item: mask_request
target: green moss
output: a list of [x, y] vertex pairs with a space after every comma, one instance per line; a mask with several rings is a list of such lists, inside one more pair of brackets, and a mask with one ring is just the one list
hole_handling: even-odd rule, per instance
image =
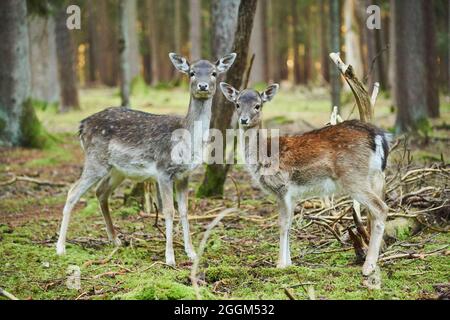
[[36, 115], [31, 99], [24, 102], [23, 111], [19, 120], [20, 124], [21, 139], [20, 144], [21, 146], [33, 148], [46, 148], [51, 147], [54, 143], [54, 139], [48, 133], [41, 124]]
[[223, 197], [224, 185], [226, 178], [226, 171], [221, 166], [215, 165], [207, 165], [206, 170], [205, 177], [203, 182], [198, 189], [196, 193], [196, 198], [219, 197]]
[[[126, 293], [115, 296], [114, 299], [133, 300], [178, 300], [195, 299], [196, 297], [194, 289], [190, 286], [185, 285], [165, 278], [159, 279], [154, 279], [145, 281], [144, 284], [140, 284], [131, 291]], [[201, 291], [202, 298], [212, 299], [213, 295], [203, 288]]]

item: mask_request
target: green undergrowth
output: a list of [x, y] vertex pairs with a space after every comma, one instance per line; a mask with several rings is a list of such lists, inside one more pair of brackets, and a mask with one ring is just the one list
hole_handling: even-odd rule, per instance
[[[111, 255], [114, 249], [106, 240], [106, 234], [102, 217], [94, 200], [90, 199], [74, 214], [68, 236], [67, 252], [65, 256], [56, 256], [54, 248], [59, 222], [59, 218], [35, 220], [14, 228], [6, 224], [0, 224], [0, 282], [5, 289], [22, 298], [43, 299], [73, 299], [83, 294], [91, 299], [194, 299], [195, 294], [190, 281], [190, 262], [183, 251], [181, 225], [175, 223], [175, 251], [177, 263], [176, 269], [164, 265], [164, 242], [161, 234], [153, 225], [153, 219], [141, 219], [133, 212], [124, 215], [116, 202], [113, 218], [122, 235], [124, 245], [104, 263], [90, 263], [94, 261], [101, 261]], [[241, 220], [227, 228], [228, 223], [221, 223], [210, 236], [199, 270], [201, 282], [201, 295], [205, 299], [286, 299], [284, 288], [288, 286], [298, 299], [307, 299], [308, 295], [300, 284], [305, 283], [313, 285], [317, 299], [416, 299], [430, 297], [434, 292], [433, 285], [449, 282], [450, 276], [449, 267], [450, 257], [444, 255], [430, 256], [423, 259], [404, 259], [382, 264], [383, 286], [381, 290], [370, 291], [361, 284], [360, 265], [356, 264], [353, 250], [325, 253], [318, 251], [315, 244], [295, 239], [299, 233], [292, 233], [292, 252], [294, 266], [282, 270], [274, 267], [278, 251], [278, 230], [276, 225], [262, 230], [258, 224]], [[428, 252], [449, 244], [449, 234], [422, 234], [408, 238], [410, 243], [420, 243], [428, 239], [421, 251]], [[79, 290], [67, 288], [69, 266], [79, 266], [81, 273], [81, 286]], [[195, 245], [198, 245], [202, 229], [201, 225], [191, 222]], [[337, 242], [329, 246], [329, 250], [339, 250], [342, 246]]]

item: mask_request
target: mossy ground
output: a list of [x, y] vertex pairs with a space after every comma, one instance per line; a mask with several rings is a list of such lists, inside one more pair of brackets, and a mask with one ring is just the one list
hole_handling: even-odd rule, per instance
[[[123, 194], [131, 188], [131, 183], [125, 183], [112, 198], [111, 205], [113, 220], [125, 245], [112, 254], [108, 261], [102, 261], [115, 250], [107, 241], [103, 219], [92, 191], [84, 196], [73, 213], [68, 235], [67, 254], [61, 257], [55, 254], [55, 244], [67, 187], [41, 186], [24, 182], [0, 187], [0, 287], [24, 299], [191, 299], [196, 297], [189, 278], [191, 264], [183, 250], [181, 224], [175, 223], [175, 249], [177, 265], [175, 269], [164, 265], [164, 239], [159, 229], [154, 226], [155, 219], [141, 216], [137, 208], [123, 207]], [[371, 291], [363, 286], [360, 272], [361, 266], [355, 262], [355, 255], [350, 246], [340, 244], [325, 229], [309, 226], [297, 217], [294, 221], [291, 242], [294, 267], [282, 270], [275, 268], [278, 251], [277, 211], [273, 201], [251, 185], [249, 177], [241, 167], [234, 167], [230, 173], [238, 184], [241, 195], [241, 214], [224, 219], [213, 231], [202, 259], [199, 273], [202, 296], [206, 299], [287, 299], [283, 288], [290, 287], [297, 299], [307, 299], [308, 295], [300, 283], [311, 283], [318, 299], [419, 299], [437, 297], [434, 285], [450, 282], [450, 255], [439, 254], [421, 259], [398, 259], [380, 264], [383, 278], [382, 290]], [[84, 117], [105, 107], [118, 104], [118, 97], [112, 89], [84, 90], [81, 95], [83, 111], [57, 114], [52, 110], [38, 111], [38, 115], [47, 130], [60, 140], [53, 147], [43, 150], [12, 149], [1, 151], [0, 173], [2, 182], [8, 179], [7, 173], [30, 176], [45, 180], [72, 183], [78, 178], [84, 161], [76, 136], [77, 123]], [[312, 93], [293, 91], [279, 95], [265, 110], [265, 118], [292, 131], [308, 128], [301, 120], [317, 126], [328, 121], [328, 103], [324, 92]], [[141, 110], [158, 113], [184, 113], [188, 99], [185, 89], [162, 90], [150, 89], [147, 94], [133, 97], [133, 104], [142, 106]], [[196, 199], [194, 195], [203, 177], [200, 169], [193, 176], [190, 186], [190, 216], [218, 213], [223, 208], [235, 206], [237, 198], [234, 183], [227, 181], [223, 199]], [[430, 252], [450, 243], [450, 234], [426, 230], [391, 245], [387, 250]], [[440, 158], [441, 153], [448, 160], [448, 141], [414, 152], [415, 161], [430, 162]], [[80, 290], [67, 288], [68, 268], [75, 265], [81, 270], [81, 286]], [[191, 227], [194, 243], [197, 248], [209, 220], [192, 220]], [[380, 122], [386, 125], [393, 123], [388, 101], [381, 99], [377, 115]], [[443, 122], [449, 122], [450, 106], [443, 107]], [[350, 103], [344, 110], [344, 114], [349, 114], [352, 107]], [[161, 218], [158, 225], [164, 230]], [[442, 130], [435, 135], [443, 137]]]

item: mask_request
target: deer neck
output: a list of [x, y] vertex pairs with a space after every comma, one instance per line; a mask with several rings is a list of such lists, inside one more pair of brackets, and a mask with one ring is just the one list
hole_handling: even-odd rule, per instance
[[255, 160], [258, 160], [259, 146], [259, 141], [260, 129], [262, 129], [262, 124], [261, 122], [256, 125], [250, 128], [240, 128], [240, 143], [245, 160], [246, 165], [256, 165]]
[[184, 120], [184, 127], [192, 134], [194, 133], [195, 127], [201, 125], [202, 134], [205, 134], [209, 129], [211, 117], [212, 98], [208, 99], [196, 99], [191, 96], [188, 112]]

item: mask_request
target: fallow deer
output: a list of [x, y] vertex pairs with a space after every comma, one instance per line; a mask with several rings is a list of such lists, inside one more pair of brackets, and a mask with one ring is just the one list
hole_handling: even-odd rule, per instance
[[[174, 215], [173, 190], [175, 186], [179, 214], [182, 225], [185, 251], [192, 260], [196, 255], [191, 242], [187, 215], [188, 175], [196, 166], [195, 164], [180, 164], [173, 161], [171, 152], [175, 145], [181, 142], [172, 140], [172, 133], [178, 129], [185, 129], [191, 133], [187, 139], [196, 139], [196, 141], [185, 141], [189, 145], [202, 145], [206, 143], [206, 138], [210, 125], [212, 100], [216, 89], [216, 78], [219, 73], [226, 72], [234, 62], [236, 54], [231, 53], [213, 63], [203, 59], [190, 64], [187, 59], [171, 52], [169, 56], [174, 66], [180, 71], [190, 76], [190, 103], [186, 117], [152, 114], [120, 107], [108, 108], [83, 120], [80, 125], [79, 136], [85, 155], [84, 167], [80, 178], [69, 191], [63, 213], [63, 217], [57, 244], [57, 254], [64, 254], [67, 231], [71, 212], [81, 196], [89, 190], [94, 184], [99, 183], [96, 193], [106, 225], [108, 237], [116, 246], [121, 244], [113, 225], [108, 208], [108, 198], [125, 178], [142, 181], [152, 178], [157, 180], [162, 203], [162, 210], [165, 220], [166, 246], [166, 264], [175, 265], [173, 245], [173, 223]], [[201, 123], [202, 136], [193, 134], [195, 124]], [[193, 148], [194, 152], [201, 152], [201, 149]], [[192, 156], [198, 158], [197, 153]]]
[[278, 90], [278, 84], [271, 85], [261, 93], [249, 88], [240, 92], [231, 86], [222, 82], [221, 89], [226, 98], [234, 103], [241, 132], [241, 144], [243, 143], [246, 166], [252, 176], [266, 192], [275, 196], [278, 202], [280, 233], [280, 249], [278, 267], [286, 267], [291, 265], [289, 242], [289, 234], [296, 200], [300, 197], [308, 195], [320, 196], [341, 191], [368, 207], [371, 230], [370, 242], [362, 272], [364, 276], [369, 276], [375, 271], [383, 235], [388, 208], [382, 199], [384, 183], [384, 172], [388, 155], [389, 134], [370, 124], [355, 120], [345, 121], [333, 126], [329, 126], [300, 135], [279, 137], [278, 146], [278, 168], [268, 175], [263, 172], [265, 165], [258, 161], [252, 164], [247, 159], [257, 159], [258, 146], [253, 148], [244, 142], [245, 135], [248, 130], [261, 128], [263, 104], [272, 99]]

